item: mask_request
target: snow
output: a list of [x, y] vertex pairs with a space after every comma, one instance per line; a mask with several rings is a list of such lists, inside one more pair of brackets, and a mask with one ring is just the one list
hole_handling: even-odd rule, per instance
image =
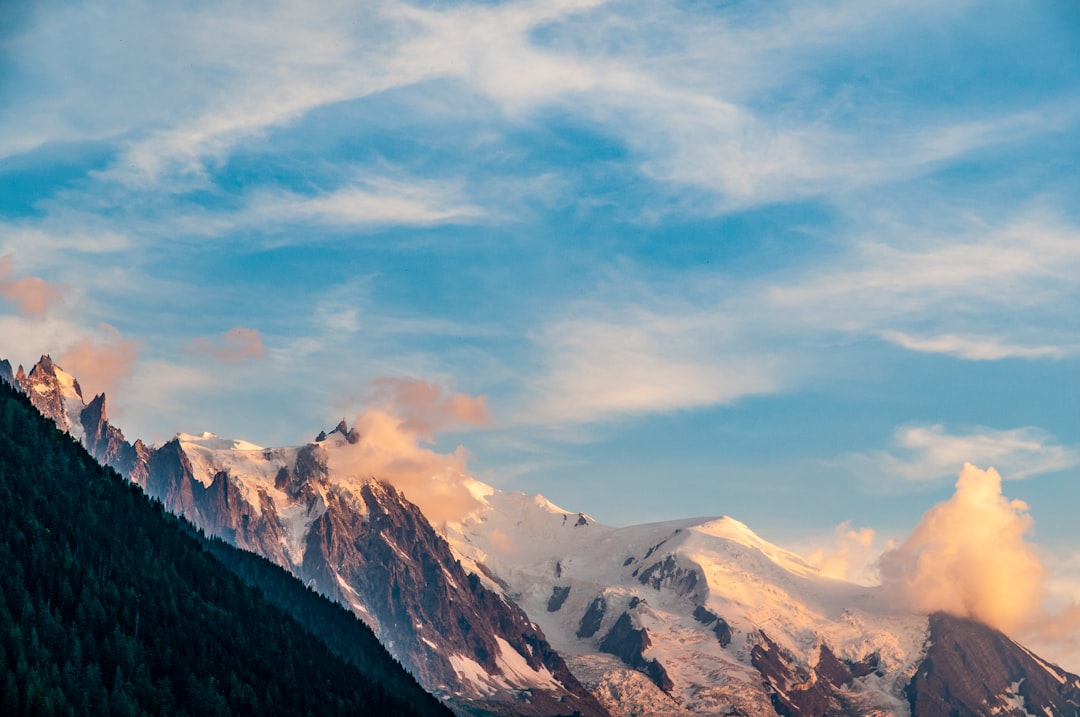
[[[604, 525], [557, 506], [541, 496], [501, 491], [465, 475], [456, 477], [480, 507], [440, 528], [464, 567], [481, 575], [485, 585], [517, 603], [604, 703], [660, 716], [735, 709], [753, 715], [769, 702], [759, 674], [751, 664], [751, 652], [763, 631], [799, 664], [813, 665], [824, 642], [842, 659], [857, 661], [877, 652], [884, 674], [863, 677], [855, 684], [870, 712], [903, 715], [908, 711], [900, 691], [924, 653], [928, 628], [927, 617], [896, 611], [879, 590], [826, 577], [798, 555], [766, 541], [741, 522], [729, 517], [692, 518], [619, 528]], [[325, 512], [329, 486], [348, 502], [359, 483], [369, 481], [346, 471], [344, 438], [336, 434], [301, 449], [319, 451], [330, 470], [329, 485], [311, 484], [297, 497], [274, 486], [281, 469], [295, 470], [299, 448], [268, 449], [207, 433], [177, 435], [199, 481], [208, 486], [216, 474], [225, 472], [256, 511], [266, 497], [276, 509], [288, 558], [298, 566], [312, 523]], [[546, 669], [536, 670], [500, 637], [497, 664], [502, 674], [492, 675], [470, 657], [452, 654], [448, 659], [462, 680], [483, 694], [525, 687], [559, 689], [557, 679]], [[644, 657], [659, 660], [675, 684], [671, 695], [664, 694], [644, 676], [598, 650], [598, 643], [635, 598], [634, 621], [648, 631], [652, 644]], [[575, 636], [582, 617], [597, 595], [608, 605], [597, 634], [584, 640]], [[722, 647], [712, 629], [693, 618], [694, 609], [701, 604], [726, 621], [734, 634], [730, 644]], [[360, 613], [364, 608], [354, 589], [338, 576], [343, 600]], [[570, 591], [560, 610], [549, 612], [546, 607], [556, 585]], [[386, 541], [403, 560], [411, 560], [407, 548]], [[1039, 663], [1060, 680], [1064, 680], [1043, 661]], [[652, 568], [646, 585], [640, 577]]]
[[237, 439], [224, 439], [211, 432], [204, 432], [198, 435], [179, 432], [175, 437], [183, 443], [217, 451], [224, 451], [237, 450], [241, 451], [264, 450], [261, 446], [245, 441]]
[[[842, 659], [859, 660], [878, 652], [886, 677], [870, 675], [857, 684], [872, 707], [899, 715], [907, 712], [900, 690], [924, 652], [928, 631], [927, 617], [893, 610], [879, 590], [826, 577], [796, 554], [772, 544], [732, 517], [696, 518], [617, 528], [595, 523], [577, 525], [578, 514], [561, 509], [540, 496], [475, 489], [485, 507], [459, 523], [446, 525], [446, 537], [465, 565], [482, 563], [510, 587], [505, 591], [537, 622], [554, 647], [576, 666], [599, 656], [597, 644], [635, 597], [645, 600], [632, 611], [637, 622], [648, 630], [652, 643], [645, 658], [659, 660], [675, 683], [673, 695], [690, 712], [731, 704], [751, 712], [767, 698], [749, 656], [761, 630], [805, 666], [816, 660], [823, 641]], [[697, 574], [697, 584], [688, 592], [671, 579], [655, 589], [633, 575], [669, 558], [682, 575]], [[702, 604], [729, 623], [734, 639], [725, 649], [710, 628], [692, 618], [695, 605]], [[594, 599], [602, 594], [608, 606], [596, 635], [585, 640], [576, 637], [581, 618]], [[571, 588], [560, 610], [550, 614], [546, 606], [555, 586]], [[670, 698], [654, 686], [657, 714], [671, 710]], [[608, 677], [593, 675], [590, 683], [598, 689], [612, 690], [613, 667]], [[639, 706], [646, 686], [639, 684], [624, 696]]]
[[1067, 682], [1067, 677], [1059, 672], [1052, 666], [1044, 660], [1023, 646], [1016, 643], [1015, 644], [1027, 654], [1059, 683], [1064, 684]]
[[520, 654], [505, 640], [500, 636], [495, 636], [499, 647], [499, 654], [497, 658], [497, 664], [505, 676], [516, 678], [513, 682], [513, 686], [530, 685], [544, 689], [561, 689], [561, 686], [547, 668], [536, 670], [531, 667], [525, 658]]
[[1025, 717], [1037, 717], [1028, 711], [1025, 699], [1019, 692], [1023, 680], [1012, 682], [1006, 692], [998, 697], [1001, 704], [992, 708], [992, 714], [999, 714], [1004, 713], [1013, 714], [1019, 712]]
[[461, 681], [472, 685], [482, 694], [493, 694], [501, 685], [493, 679], [480, 664], [469, 658], [457, 654], [448, 656], [449, 662]]

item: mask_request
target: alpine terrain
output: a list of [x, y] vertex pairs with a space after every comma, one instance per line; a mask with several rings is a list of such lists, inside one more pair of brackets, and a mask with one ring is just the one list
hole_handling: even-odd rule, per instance
[[301, 447], [269, 448], [207, 434], [181, 434], [157, 447], [128, 442], [106, 419], [104, 395], [86, 403], [76, 380], [45, 357], [28, 373], [0, 362], [0, 375], [24, 391], [35, 405], [98, 457], [207, 532], [268, 558], [356, 612], [424, 685], [462, 714], [711, 715], [857, 716], [1080, 715], [1080, 680], [984, 625], [944, 614], [912, 614], [896, 606], [882, 591], [826, 577], [799, 556], [771, 544], [731, 517], [701, 518], [616, 528], [599, 524], [586, 514], [560, 509], [541, 497], [499, 491], [456, 470], [430, 476], [447, 496], [461, 496], [462, 509], [433, 522], [395, 485], [358, 471], [352, 455], [368, 438], [344, 422]]

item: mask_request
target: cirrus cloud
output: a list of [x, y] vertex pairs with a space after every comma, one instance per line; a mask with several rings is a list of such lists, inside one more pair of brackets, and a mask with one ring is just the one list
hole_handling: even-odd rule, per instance
[[226, 362], [241, 362], [248, 359], [260, 359], [264, 357], [265, 350], [259, 330], [242, 327], [235, 327], [226, 331], [221, 337], [210, 340], [202, 338], [195, 339], [193, 343], [195, 350]]
[[839, 461], [858, 474], [879, 478], [916, 482], [934, 481], [954, 473], [960, 467], [971, 461], [998, 466], [1008, 478], [1018, 479], [1067, 469], [1080, 464], [1080, 451], [1071, 447], [1060, 445], [1046, 432], [1034, 427], [1023, 427], [1005, 430], [978, 427], [965, 432], [951, 432], [942, 424], [903, 426], [893, 432], [891, 450], [849, 454]]

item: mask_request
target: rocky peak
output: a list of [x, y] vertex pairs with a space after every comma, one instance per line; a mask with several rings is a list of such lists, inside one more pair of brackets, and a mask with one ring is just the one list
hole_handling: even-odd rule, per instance
[[929, 648], [906, 689], [906, 694], [914, 715], [921, 717], [949, 717], [955, 715], [1023, 717], [1030, 714], [1080, 715], [1080, 678], [1038, 658], [1000, 632], [975, 621], [938, 612], [930, 616]]
[[3, 380], [10, 384], [14, 384], [15, 381], [10, 362], [5, 359], [0, 359], [0, 380]]
[[[63, 373], [48, 354], [41, 356], [37, 364], [33, 366], [29, 374], [25, 374], [21, 366], [15, 378], [16, 384], [28, 396], [35, 407], [44, 415], [54, 421], [61, 430], [69, 433], [72, 429], [72, 421], [65, 410], [64, 399], [67, 392], [58, 372]], [[71, 393], [81, 404], [82, 400], [81, 389], [76, 381], [65, 373], [64, 377], [71, 383], [68, 387]]]

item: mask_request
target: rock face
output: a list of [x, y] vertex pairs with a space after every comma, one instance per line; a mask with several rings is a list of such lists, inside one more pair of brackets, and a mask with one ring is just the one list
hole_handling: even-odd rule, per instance
[[288, 569], [317, 590], [342, 602], [372, 626], [389, 649], [424, 685], [462, 713], [547, 716], [576, 714], [604, 717], [609, 713], [583, 688], [537, 627], [515, 603], [490, 590], [481, 578], [466, 571], [420, 510], [392, 487], [372, 478], [338, 482], [328, 466], [328, 452], [357, 442], [361, 436], [343, 421], [313, 444], [284, 449], [265, 449], [240, 442], [223, 441], [209, 434], [190, 436], [184, 434], [153, 448], [130, 442], [108, 421], [103, 394], [84, 404], [79, 384], [46, 356], [26, 374], [0, 362], [0, 378], [21, 389], [41, 412], [84, 443], [91, 454], [137, 484], [169, 510], [182, 515], [204, 531], [260, 554]]
[[1001, 633], [974, 621], [938, 613], [930, 616], [930, 646], [905, 691], [913, 713], [919, 717], [978, 717], [993, 715], [1024, 717], [1028, 715], [1080, 715], [1080, 678], [1042, 660]]
[[78, 382], [45, 356], [28, 373], [0, 360], [0, 378], [28, 394], [35, 406], [106, 462], [206, 531], [267, 557], [344, 604], [372, 626], [401, 662], [462, 715], [722, 715], [806, 717], [975, 717], [1080, 714], [1080, 678], [1042, 660], [998, 632], [977, 623], [945, 615], [919, 616], [892, 612], [878, 590], [827, 579], [801, 558], [765, 541], [731, 518], [695, 519], [613, 529], [531, 495], [505, 493], [471, 481], [482, 508], [460, 522], [434, 528], [419, 509], [388, 483], [337, 474], [332, 457], [363, 438], [343, 422], [311, 444], [290, 448], [263, 448], [239, 441], [183, 434], [154, 448], [128, 441], [107, 419], [104, 395], [85, 403]]
[[664, 692], [668, 692], [675, 686], [658, 660], [645, 658], [644, 653], [652, 644], [646, 629], [635, 625], [630, 612], [623, 612], [599, 644], [600, 651], [617, 656], [630, 667], [644, 673]]
[[[361, 486], [358, 497], [330, 490], [326, 510], [311, 526], [303, 563], [297, 574], [344, 603], [358, 600], [378, 627], [380, 637], [423, 683], [445, 698], [462, 697], [496, 711], [522, 715], [581, 714], [604, 715], [604, 711], [578, 683], [538, 629], [517, 606], [484, 587], [476, 574], [466, 574], [443, 538], [437, 534], [420, 510], [390, 485], [372, 480]], [[480, 676], [476, 682], [464, 682], [459, 675], [461, 670]]]

